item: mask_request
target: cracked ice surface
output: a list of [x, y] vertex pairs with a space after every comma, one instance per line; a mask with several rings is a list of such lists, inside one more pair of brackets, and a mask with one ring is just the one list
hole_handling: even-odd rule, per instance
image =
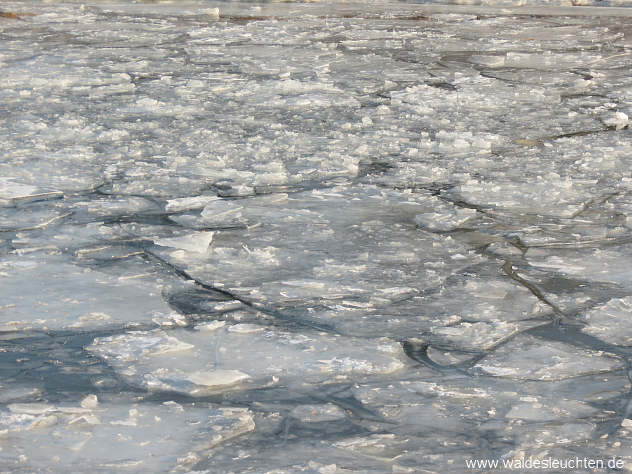
[[632, 469], [630, 387], [632, 280], [632, 185], [629, 117], [632, 113], [630, 8], [581, 10], [581, 5], [623, 6], [625, 2], [483, 0], [462, 5], [424, 5], [214, 4], [102, 4], [4, 3], [1, 16], [0, 217], [0, 464], [13, 472], [463, 472], [469, 458], [619, 458]]

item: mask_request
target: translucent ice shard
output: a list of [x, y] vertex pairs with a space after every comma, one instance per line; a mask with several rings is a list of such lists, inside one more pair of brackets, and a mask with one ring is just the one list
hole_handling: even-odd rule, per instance
[[459, 227], [466, 223], [470, 219], [476, 215], [476, 209], [456, 209], [444, 213], [436, 212], [420, 214], [415, 217], [415, 222], [419, 225], [430, 230], [443, 231], [449, 231]]
[[606, 126], [614, 128], [616, 130], [620, 130], [628, 126], [629, 120], [628, 115], [622, 112], [616, 112], [603, 117], [602, 120]]
[[203, 254], [208, 252], [213, 238], [214, 232], [195, 232], [190, 234], [178, 237], [157, 239], [153, 242], [158, 245], [175, 248], [197, 253], [201, 253]]
[[209, 202], [204, 208], [201, 215], [205, 223], [216, 225], [226, 225], [231, 223], [238, 222], [241, 216], [242, 205], [231, 201], [219, 200]]

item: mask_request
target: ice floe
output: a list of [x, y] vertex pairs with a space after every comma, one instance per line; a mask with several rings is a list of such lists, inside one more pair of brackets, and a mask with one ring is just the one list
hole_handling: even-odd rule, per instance
[[629, 395], [630, 231], [632, 227], [630, 156], [630, 37], [624, 0], [484, 0], [413, 4], [230, 3], [119, 3], [82, 4], [4, 2], [0, 16], [0, 96], [3, 106], [0, 129], [0, 466], [13, 472], [373, 472], [461, 472], [472, 459], [618, 458], [632, 466]]

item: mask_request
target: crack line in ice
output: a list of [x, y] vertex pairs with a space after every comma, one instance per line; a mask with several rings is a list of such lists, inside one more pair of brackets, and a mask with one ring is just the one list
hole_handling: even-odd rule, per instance
[[204, 289], [217, 292], [232, 299], [240, 302], [246, 306], [268, 315], [278, 321], [282, 321], [285, 325], [308, 328], [312, 330], [322, 331], [332, 334], [342, 334], [331, 325], [308, 320], [304, 318], [297, 318], [266, 307], [262, 304], [245, 299], [229, 291], [210, 285], [199, 280], [192, 276], [186, 271], [179, 268], [145, 247], [144, 251], [147, 256], [165, 266], [178, 276], [186, 280], [194, 282], [198, 286]]
[[558, 324], [562, 321], [566, 321], [570, 320], [556, 305], [546, 298], [542, 292], [533, 284], [529, 282], [517, 274], [514, 269], [511, 260], [506, 260], [502, 267], [503, 271], [513, 280], [517, 282], [526, 288], [541, 301], [550, 307], [556, 315], [555, 324]]
[[54, 217], [46, 221], [36, 225], [20, 228], [0, 228], [0, 232], [21, 232], [44, 229], [55, 222], [60, 221], [73, 214], [74, 212], [70, 211]]

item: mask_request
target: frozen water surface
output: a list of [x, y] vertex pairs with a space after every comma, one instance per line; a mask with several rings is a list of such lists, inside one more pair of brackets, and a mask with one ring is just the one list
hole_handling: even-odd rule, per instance
[[628, 1], [485, 1], [434, 4], [72, 3], [4, 2], [0, 11], [0, 101], [0, 470], [14, 472], [464, 472], [469, 459], [617, 458], [632, 470], [630, 383], [632, 292], [632, 131], [632, 33]]

